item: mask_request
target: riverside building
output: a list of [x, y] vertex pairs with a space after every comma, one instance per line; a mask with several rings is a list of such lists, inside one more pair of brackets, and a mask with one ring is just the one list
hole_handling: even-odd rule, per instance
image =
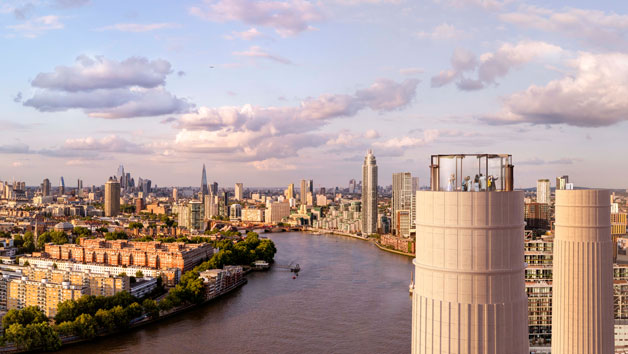
[[431, 159], [431, 191], [417, 191], [417, 244], [412, 312], [412, 354], [453, 353], [503, 353], [528, 354], [527, 298], [524, 285], [524, 248], [522, 235], [524, 234], [523, 192], [513, 190], [513, 168], [511, 155], [434, 155]]
[[378, 183], [378, 169], [375, 156], [373, 154], [372, 150], [369, 149], [365, 157], [362, 169], [362, 234], [366, 236], [377, 233], [377, 227], [378, 211], [377, 207], [378, 201], [377, 189]]

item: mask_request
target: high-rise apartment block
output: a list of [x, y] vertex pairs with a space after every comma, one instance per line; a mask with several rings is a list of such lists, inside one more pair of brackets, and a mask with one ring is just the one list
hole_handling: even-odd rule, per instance
[[418, 184], [409, 172], [393, 173], [392, 194], [392, 228], [395, 235], [406, 237], [410, 237], [410, 230], [414, 229], [416, 216], [416, 187]]
[[613, 282], [613, 275], [610, 212], [610, 193], [606, 190], [557, 190], [555, 200], [556, 210], [553, 277], [552, 353], [569, 353], [573, 354], [598, 353], [614, 353]]
[[105, 206], [104, 204], [105, 212], [105, 216], [109, 217], [113, 217], [119, 215], [120, 211], [120, 190], [121, 188], [119, 183], [115, 177], [110, 177], [108, 181], [105, 184]]
[[305, 204], [307, 203], [307, 199], [308, 193], [312, 193], [313, 196], [313, 180], [301, 180], [300, 187], [300, 200], [301, 204]]
[[569, 189], [573, 189], [573, 187], [569, 188], [568, 189], [569, 180], [569, 176], [565, 175], [564, 176], [558, 177], [556, 177], [556, 190], [562, 190]]
[[412, 354], [457, 353], [503, 353], [528, 354], [527, 298], [524, 285], [524, 248], [523, 191], [513, 191], [511, 155], [434, 155], [431, 162], [431, 191], [417, 191], [417, 231], [415, 267], [412, 319]]
[[48, 178], [44, 179], [41, 185], [42, 195], [45, 196], [50, 196], [51, 183], [50, 182]]
[[544, 203], [549, 204], [550, 202], [551, 194], [550, 183], [549, 179], [538, 179], [537, 184], [536, 199], [538, 203]]
[[365, 157], [362, 169], [362, 235], [365, 236], [377, 233], [378, 203], [377, 187], [378, 185], [378, 169], [375, 156], [373, 154], [372, 150], [369, 149]]
[[244, 194], [243, 183], [237, 183], [236, 182], [235, 187], [234, 199], [238, 201], [242, 201], [244, 198]]

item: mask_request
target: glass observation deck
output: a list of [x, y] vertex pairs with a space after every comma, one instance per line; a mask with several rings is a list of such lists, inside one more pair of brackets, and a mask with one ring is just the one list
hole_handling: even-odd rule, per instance
[[512, 156], [507, 154], [454, 154], [450, 155], [432, 155], [430, 168], [431, 170], [431, 191], [466, 191], [470, 192], [491, 191], [512, 191], [514, 186], [513, 175], [514, 166], [512, 164]]

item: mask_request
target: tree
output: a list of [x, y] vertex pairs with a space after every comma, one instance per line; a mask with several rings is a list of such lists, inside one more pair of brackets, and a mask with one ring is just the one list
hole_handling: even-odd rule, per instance
[[29, 351], [36, 349], [42, 349], [47, 351], [60, 349], [61, 342], [58, 334], [52, 329], [48, 323], [43, 322], [41, 323], [33, 323], [25, 326], [18, 323], [14, 323], [6, 329], [5, 336], [8, 341], [14, 343], [18, 348]]
[[143, 272], [140, 270], [138, 270], [135, 274], [136, 278], [143, 278], [144, 276]]
[[79, 227], [75, 227], [72, 232], [73, 234], [74, 235], [78, 237], [87, 237], [91, 236], [92, 232], [87, 228], [86, 227], [78, 226]]
[[139, 222], [132, 222], [130, 223], [129, 224], [129, 228], [132, 229], [137, 229], [141, 230], [144, 226], [143, 223]]
[[114, 316], [110, 310], [99, 309], [94, 316], [95, 319], [99, 327], [107, 331], [112, 331], [116, 328], [116, 324]]
[[75, 319], [73, 325], [75, 329], [75, 333], [79, 336], [83, 338], [89, 339], [95, 337], [96, 333], [97, 323], [95, 319], [89, 314], [82, 314]]
[[117, 231], [113, 232], [107, 232], [105, 235], [105, 239], [107, 240], [111, 240], [128, 239], [129, 237], [125, 232], [121, 231]]
[[2, 324], [3, 328], [7, 328], [16, 323], [20, 324], [24, 326], [32, 323], [36, 323], [47, 322], [48, 320], [44, 314], [38, 307], [34, 306], [28, 306], [23, 309], [19, 310], [15, 309], [9, 310], [2, 320]]
[[75, 330], [73, 322], [69, 321], [65, 321], [55, 326], [55, 329], [57, 333], [62, 336], [67, 336], [74, 335]]
[[150, 318], [154, 319], [159, 317], [159, 308], [157, 303], [152, 299], [145, 299], [142, 304], [143, 310], [143, 312], [149, 316]]
[[134, 302], [125, 309], [126, 313], [127, 320], [129, 321], [139, 317], [144, 313], [142, 305], [136, 302]]

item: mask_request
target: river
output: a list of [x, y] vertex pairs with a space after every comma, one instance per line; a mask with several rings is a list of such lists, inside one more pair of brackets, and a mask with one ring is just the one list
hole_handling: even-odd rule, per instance
[[348, 237], [290, 232], [286, 233], [264, 234], [274, 241], [278, 250], [275, 259], [276, 264], [300, 263], [301, 272], [295, 280], [291, 271], [275, 268], [269, 271], [248, 274], [248, 283], [234, 292], [192, 311], [128, 332], [65, 348], [60, 353], [311, 353], [409, 353], [411, 337], [411, 300], [408, 290], [412, 268], [411, 258], [382, 251], [370, 243]]

